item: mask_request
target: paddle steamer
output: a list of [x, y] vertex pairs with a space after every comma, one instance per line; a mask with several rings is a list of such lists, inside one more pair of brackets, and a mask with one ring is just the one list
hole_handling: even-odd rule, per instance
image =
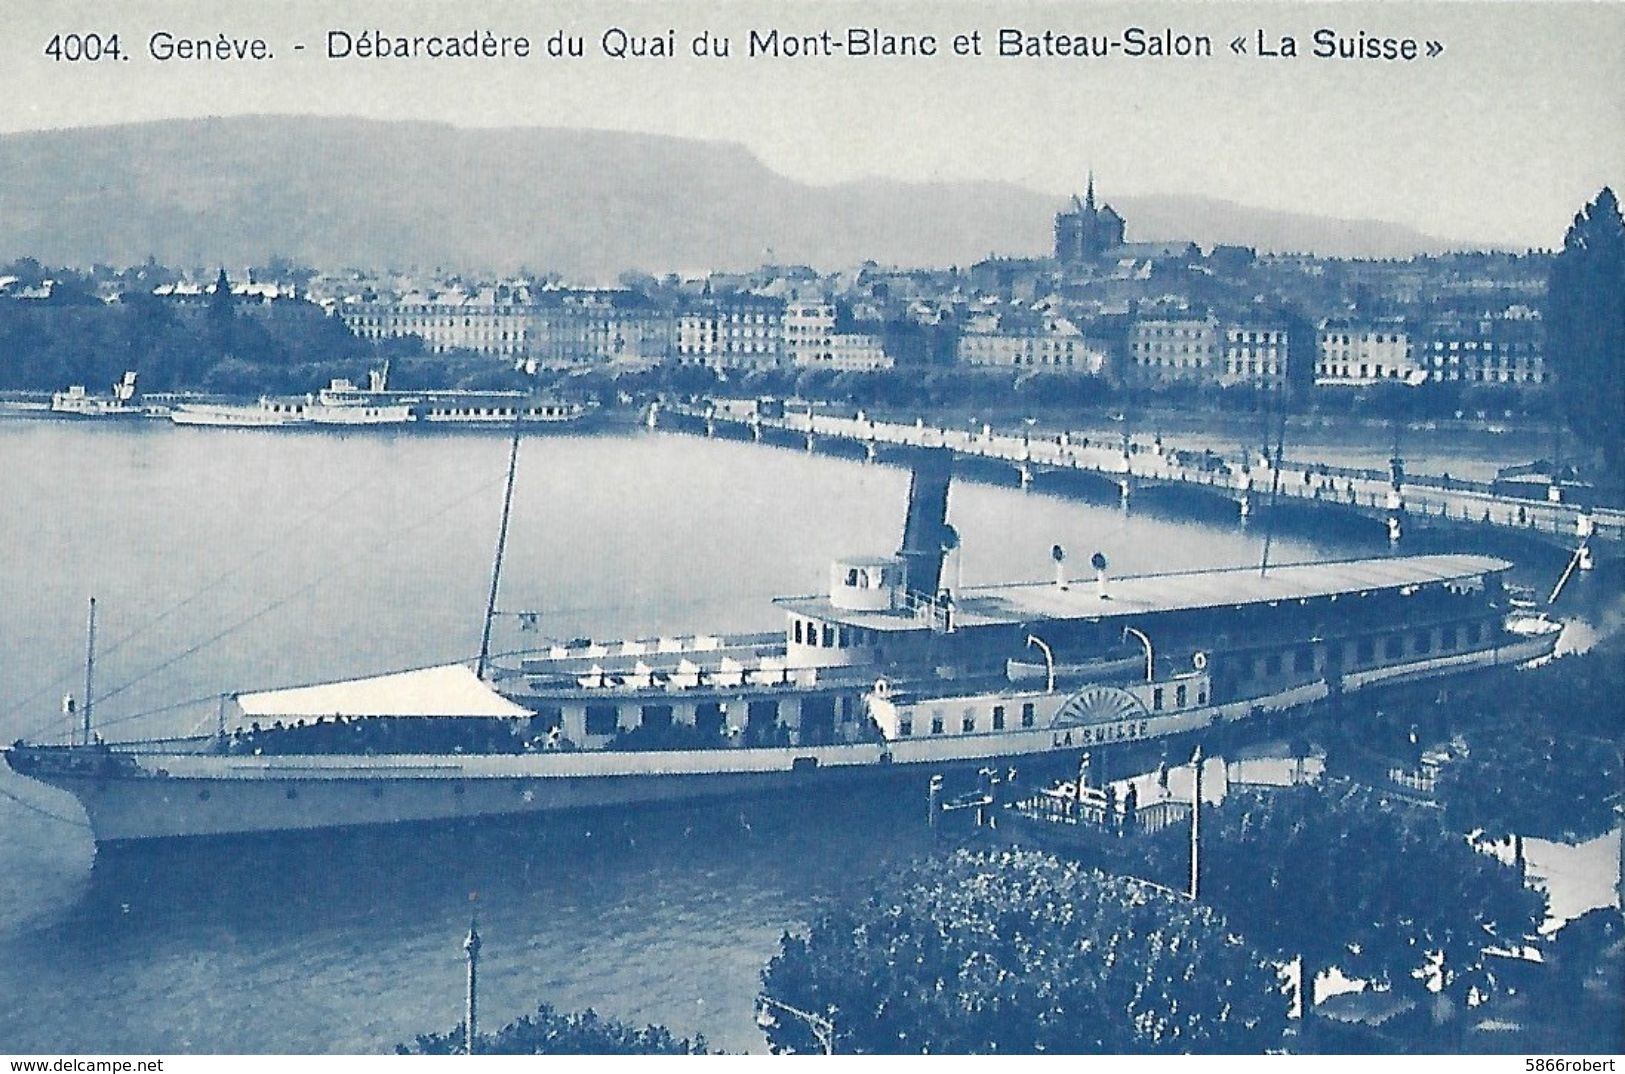
[[73, 745], [16, 744], [4, 752], [11, 768], [77, 795], [101, 843], [443, 820], [729, 797], [851, 781], [909, 778], [995, 762], [1070, 759], [1080, 749], [1188, 735], [1377, 687], [1536, 661], [1551, 655], [1559, 628], [1508, 600], [1506, 561], [1478, 555], [1429, 555], [1113, 577], [1100, 555], [1092, 578], [1070, 578], [1058, 547], [1053, 582], [950, 588], [944, 562], [958, 543], [946, 525], [950, 461], [935, 451], [916, 464], [900, 550], [892, 557], [846, 559], [833, 564], [826, 593], [780, 599], [783, 633], [560, 643], [480, 661], [287, 689], [240, 693], [223, 701], [214, 734], [184, 740], [102, 743], [89, 725]]

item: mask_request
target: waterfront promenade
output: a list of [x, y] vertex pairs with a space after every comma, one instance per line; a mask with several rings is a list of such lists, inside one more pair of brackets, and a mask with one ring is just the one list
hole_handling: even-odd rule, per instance
[[1240, 515], [1249, 515], [1277, 496], [1376, 517], [1385, 523], [1396, 540], [1407, 530], [1427, 526], [1461, 526], [1528, 536], [1571, 550], [1583, 545], [1618, 552], [1625, 544], [1625, 511], [1579, 503], [1516, 497], [1495, 492], [1488, 483], [1441, 476], [1404, 473], [1402, 462], [1386, 471], [1345, 467], [1326, 462], [1286, 458], [1278, 475], [1262, 451], [1242, 460], [1188, 447], [1160, 436], [1148, 443], [1121, 436], [999, 431], [984, 424], [979, 430], [878, 421], [859, 412], [854, 416], [798, 411], [768, 416], [752, 401], [718, 401], [699, 404], [660, 404], [651, 413], [651, 423], [660, 427], [803, 446], [809, 450], [839, 443], [874, 459], [887, 449], [906, 447], [944, 447], [965, 458], [1010, 466], [1023, 486], [1041, 485], [1058, 473], [1108, 482], [1125, 502], [1144, 489], [1181, 488], [1209, 493], [1233, 501]]

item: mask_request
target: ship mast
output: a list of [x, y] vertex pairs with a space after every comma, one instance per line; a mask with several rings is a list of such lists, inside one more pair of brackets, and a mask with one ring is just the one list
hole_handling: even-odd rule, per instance
[[87, 646], [85, 666], [84, 701], [82, 711], [83, 717], [82, 726], [83, 744], [89, 746], [92, 741], [93, 676], [95, 652], [96, 600], [93, 595], [89, 600], [89, 606], [87, 630]]
[[521, 434], [521, 416], [516, 413], [511, 442], [501, 518], [482, 632], [481, 645], [476, 670], [477, 677], [484, 679], [490, 653], [490, 642], [509, 524], [515, 480], [517, 457]]
[[1286, 413], [1284, 397], [1285, 389], [1284, 384], [1276, 390], [1278, 408], [1273, 466], [1271, 467], [1272, 479], [1259, 572], [1261, 578], [1267, 574], [1277, 504], [1281, 489]]

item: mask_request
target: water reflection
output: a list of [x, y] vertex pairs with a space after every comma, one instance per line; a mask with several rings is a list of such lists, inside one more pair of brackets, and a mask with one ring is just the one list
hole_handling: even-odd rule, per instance
[[[262, 838], [117, 850], [98, 855], [82, 898], [54, 922], [15, 938], [9, 958], [44, 967], [55, 997], [49, 1010], [34, 1009], [25, 1023], [0, 1015], [0, 1042], [24, 1051], [72, 1040], [79, 1049], [115, 1049], [158, 1036], [179, 1050], [372, 1051], [457, 1022], [461, 932], [476, 906], [485, 938], [485, 1007], [491, 1020], [511, 1019], [544, 999], [566, 1008], [591, 1006], [619, 1017], [660, 1021], [734, 1051], [762, 1047], [751, 1011], [758, 975], [782, 931], [806, 920], [830, 899], [860, 896], [875, 869], [924, 850], [928, 834], [915, 809], [899, 817], [897, 790], [850, 794], [824, 794], [625, 816], [604, 814], [475, 825], [356, 831], [317, 836]], [[298, 1012], [300, 999], [325, 1013]], [[148, 982], [134, 991], [112, 982]], [[81, 1012], [70, 1027], [63, 1008]]]

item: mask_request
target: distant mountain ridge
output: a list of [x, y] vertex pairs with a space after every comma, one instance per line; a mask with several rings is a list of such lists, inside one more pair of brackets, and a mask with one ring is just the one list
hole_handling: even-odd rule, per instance
[[[1052, 219], [1065, 200], [1008, 183], [858, 181], [815, 187], [778, 175], [740, 145], [647, 134], [546, 128], [461, 128], [437, 123], [282, 116], [249, 116], [0, 134], [0, 257], [33, 256], [48, 264], [134, 264], [151, 256], [175, 266], [244, 265], [282, 254], [320, 267], [517, 269], [607, 280], [626, 268], [655, 272], [750, 268], [768, 261], [832, 269], [872, 260], [907, 266], [965, 265], [988, 255], [1043, 256], [1050, 250]], [[1126, 217], [1130, 241], [1184, 239], [1345, 256], [1400, 257], [1456, 246], [1392, 223], [1341, 220], [1255, 208], [1198, 196], [1116, 196], [1101, 192]]]

